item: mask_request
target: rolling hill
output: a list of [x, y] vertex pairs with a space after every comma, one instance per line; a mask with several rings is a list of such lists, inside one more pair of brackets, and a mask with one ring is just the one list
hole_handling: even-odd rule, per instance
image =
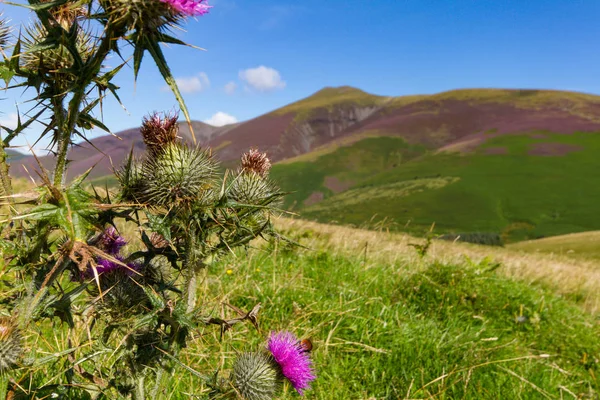
[[[285, 207], [319, 221], [407, 230], [423, 234], [434, 222], [438, 233], [483, 231], [500, 233], [508, 241], [600, 229], [600, 215], [595, 204], [600, 196], [600, 187], [593, 184], [600, 166], [600, 96], [569, 92], [544, 90], [462, 89], [431, 95], [391, 97], [373, 95], [352, 87], [324, 88], [309, 97], [243, 123], [219, 128], [196, 122], [194, 130], [202, 145], [211, 146], [226, 166], [233, 166], [241, 153], [254, 146], [266, 151], [276, 164], [271, 174], [282, 188], [293, 193], [286, 198]], [[91, 141], [104, 155], [86, 143], [71, 150], [70, 176], [74, 176], [94, 165], [93, 178], [110, 174], [111, 164], [119, 166], [132, 147], [138, 153], [144, 149], [137, 129], [116, 133], [121, 139], [108, 136]], [[22, 165], [32, 165], [31, 157], [13, 162], [11, 171], [15, 176], [23, 173]], [[42, 162], [49, 167], [53, 158], [45, 157]], [[190, 138], [182, 127], [182, 136]]]

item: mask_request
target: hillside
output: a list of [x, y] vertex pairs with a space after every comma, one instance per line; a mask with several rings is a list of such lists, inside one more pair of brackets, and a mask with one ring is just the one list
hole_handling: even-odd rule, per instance
[[557, 256], [583, 260], [600, 260], [600, 231], [591, 231], [589, 232], [576, 233], [540, 239], [519, 242], [509, 245], [510, 249], [519, 250], [530, 253], [541, 254], [547, 254], [553, 256]]
[[[306, 98], [245, 122], [218, 128], [194, 121], [194, 130], [200, 143], [214, 148], [225, 165], [229, 165], [250, 147], [258, 147], [268, 152], [273, 162], [318, 152], [326, 152], [367, 137], [380, 136], [397, 136], [414, 145], [422, 145], [429, 149], [449, 148], [464, 151], [470, 149], [489, 138], [509, 133], [526, 132], [535, 129], [567, 134], [578, 131], [600, 131], [600, 97], [578, 93], [553, 91], [490, 89], [463, 89], [432, 95], [389, 97], [373, 95], [352, 87], [329, 87]], [[80, 174], [92, 166], [96, 166], [92, 176], [99, 177], [111, 172], [110, 164], [120, 165], [130, 150], [141, 151], [143, 144], [136, 128], [97, 138], [73, 148], [69, 156], [72, 161], [70, 177]], [[15, 163], [12, 173], [18, 177], [26, 174], [20, 164], [33, 166], [33, 160], [28, 158]], [[181, 124], [182, 136], [189, 139], [186, 124]], [[41, 157], [44, 165], [51, 166], [53, 158]], [[105, 153], [100, 155], [92, 145]]]
[[[364, 226], [386, 225], [392, 229], [406, 229], [421, 235], [435, 222], [437, 233], [486, 231], [499, 233], [509, 241], [600, 229], [600, 215], [596, 211], [594, 199], [600, 198], [600, 189], [593, 182], [600, 164], [597, 156], [600, 144], [600, 97], [581, 93], [542, 90], [464, 89], [429, 95], [390, 97], [373, 95], [352, 87], [324, 89], [306, 98], [246, 122], [219, 128], [196, 122], [195, 132], [203, 145], [211, 146], [226, 167], [233, 166], [241, 153], [253, 146], [267, 152], [276, 163], [272, 175], [283, 189], [293, 193], [286, 198], [285, 207], [312, 219]], [[70, 177], [95, 166], [92, 177], [103, 177], [111, 172], [111, 164], [120, 165], [132, 147], [137, 154], [144, 149], [137, 128], [116, 134], [122, 139], [108, 136], [92, 140], [93, 145], [104, 151], [103, 155], [86, 143], [71, 150]], [[31, 157], [13, 162], [12, 174], [23, 175], [22, 165], [33, 165]], [[46, 157], [41, 160], [49, 167], [53, 158]]]
[[[89, 177], [102, 177], [112, 174], [113, 166], [120, 167], [133, 148], [135, 156], [144, 153], [145, 146], [138, 128], [134, 128], [119, 132], [114, 135], [106, 135], [90, 140], [90, 143], [81, 143], [71, 149], [68, 157], [70, 161], [68, 173], [68, 177], [73, 178], [94, 167]], [[198, 121], [193, 121], [192, 124], [197, 141], [202, 145], [206, 145], [210, 140], [234, 127], [235, 125], [218, 128]], [[17, 177], [23, 177], [28, 176], [25, 168], [30, 171], [38, 169], [38, 165], [32, 156], [12, 160], [10, 174]], [[193, 143], [187, 122], [180, 122], [180, 135], [187, 143]], [[48, 155], [39, 158], [44, 168], [51, 169], [54, 164], [54, 156]]]

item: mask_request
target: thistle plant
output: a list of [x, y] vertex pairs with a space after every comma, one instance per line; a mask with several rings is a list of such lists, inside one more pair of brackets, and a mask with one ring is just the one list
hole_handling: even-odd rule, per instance
[[[16, 129], [3, 128], [0, 150], [1, 200], [8, 213], [0, 221], [1, 278], [0, 283], [0, 398], [55, 398], [59, 393], [66, 398], [157, 398], [167, 374], [184, 365], [184, 371], [195, 371], [179, 359], [195, 330], [216, 326], [223, 333], [246, 321], [258, 327], [259, 303], [247, 311], [236, 309], [239, 317], [228, 320], [205, 314], [197, 283], [208, 265], [238, 247], [247, 246], [255, 239], [276, 234], [270, 222], [283, 194], [269, 178], [270, 162], [266, 154], [254, 148], [242, 155], [238, 169], [223, 172], [211, 151], [182, 141], [178, 135], [178, 114], [154, 113], [143, 119], [140, 131], [147, 151], [137, 159], [132, 152], [124, 164], [115, 170], [120, 186], [112, 190], [89, 189], [86, 180], [89, 171], [69, 182], [66, 178], [68, 150], [76, 140], [86, 140], [86, 132], [94, 126], [109, 131], [96, 113], [107, 95], [118, 97], [114, 80], [126, 63], [109, 70], [104, 66], [107, 56], [131, 51], [134, 77], [138, 74], [144, 53], [149, 53], [173, 93], [188, 124], [189, 116], [159, 44], [186, 44], [168, 33], [191, 17], [206, 14], [210, 8], [204, 0], [31, 0], [22, 5], [35, 13], [36, 20], [27, 28], [10, 30], [0, 18], [0, 50], [4, 56], [0, 72], [9, 89], [32, 88], [35, 93], [32, 109], [19, 117]], [[231, 373], [225, 378], [214, 374], [204, 380], [211, 389], [208, 398], [275, 399], [287, 380], [301, 395], [314, 377], [308, 353], [291, 333], [272, 335], [263, 351], [244, 353], [230, 365]], [[48, 135], [56, 159], [52, 173], [39, 166], [37, 187], [26, 193], [13, 193], [5, 151], [14, 139], [35, 121], [45, 126], [38, 140]], [[63, 336], [62, 347], [42, 356], [28, 337]], [[44, 372], [49, 363], [55, 370], [50, 378]]]

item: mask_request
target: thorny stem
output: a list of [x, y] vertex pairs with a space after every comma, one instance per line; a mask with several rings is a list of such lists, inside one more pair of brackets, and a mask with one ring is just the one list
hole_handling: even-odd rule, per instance
[[135, 389], [132, 394], [132, 400], [146, 400], [145, 393], [144, 377], [142, 374], [137, 380], [136, 388]]
[[5, 151], [3, 142], [0, 140], [0, 179], [2, 186], [2, 194], [7, 196], [12, 194], [12, 190], [11, 181], [9, 174], [9, 167], [7, 161], [7, 155]]
[[[9, 207], [9, 215], [12, 215], [14, 208], [12, 207], [13, 199], [9, 197], [12, 193], [12, 187], [11, 180], [9, 174], [9, 166], [7, 162], [7, 154], [6, 154], [3, 141], [0, 140], [0, 175], [1, 187], [0, 194], [7, 196]], [[0, 234], [3, 237], [10, 232], [10, 224], [6, 224], [3, 230]]]
[[192, 226], [187, 234], [186, 241], [186, 252], [183, 266], [186, 276], [185, 294], [187, 307], [186, 308], [187, 313], [192, 312], [196, 305], [197, 283], [199, 271], [203, 268], [203, 263], [197, 257], [197, 252], [198, 240], [197, 233], [194, 227]]
[[0, 372], [0, 400], [5, 400], [7, 397], [8, 388], [9, 384], [9, 377], [7, 373], [6, 372], [2, 372], [1, 374]]
[[[75, 85], [78, 89], [73, 92], [73, 96], [69, 103], [69, 108], [66, 121], [58, 125], [58, 131], [59, 140], [58, 145], [57, 160], [54, 172], [54, 185], [60, 187], [63, 183], [65, 175], [68, 149], [71, 142], [71, 137], [78, 122], [82, 104], [85, 98], [86, 87], [96, 78], [102, 66], [102, 63], [111, 50], [113, 35], [112, 23], [106, 26], [105, 35], [95, 54], [84, 67], [79, 80]], [[62, 104], [60, 110], [62, 113]]]
[[159, 367], [156, 374], [155, 384], [153, 389], [151, 395], [150, 395], [152, 399], [157, 399], [158, 397], [158, 393], [163, 382], [164, 370], [162, 367]]

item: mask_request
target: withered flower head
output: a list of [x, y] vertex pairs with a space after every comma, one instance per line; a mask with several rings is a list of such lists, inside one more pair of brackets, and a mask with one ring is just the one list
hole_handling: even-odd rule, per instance
[[179, 126], [177, 122], [178, 116], [176, 113], [170, 114], [164, 113], [162, 115], [156, 112], [146, 117], [144, 117], [140, 131], [149, 153], [153, 156], [155, 156], [161, 153], [167, 145], [175, 143], [177, 140], [177, 135], [179, 131]]
[[241, 160], [241, 167], [244, 172], [253, 172], [264, 178], [267, 176], [271, 168], [271, 163], [266, 153], [262, 153], [253, 148], [247, 152], [242, 155]]
[[151, 243], [154, 248], [159, 249], [167, 247], [169, 243], [161, 234], [154, 232], [152, 232], [149, 238]]
[[[61, 25], [65, 30], [69, 30], [78, 18], [82, 18], [87, 16], [87, 10], [82, 2], [67, 2], [67, 3], [54, 7], [50, 9], [50, 13], [57, 23]], [[47, 3], [55, 0], [42, 0], [42, 3]]]

